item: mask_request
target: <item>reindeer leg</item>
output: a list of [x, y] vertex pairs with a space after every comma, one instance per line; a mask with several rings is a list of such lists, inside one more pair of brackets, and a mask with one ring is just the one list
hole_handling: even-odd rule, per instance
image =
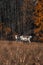
[[31, 43], [30, 38], [29, 41], [28, 39], [29, 43]]

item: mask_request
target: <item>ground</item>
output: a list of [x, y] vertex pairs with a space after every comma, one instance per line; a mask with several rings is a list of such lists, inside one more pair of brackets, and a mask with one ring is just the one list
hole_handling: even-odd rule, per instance
[[24, 42], [26, 43], [23, 42], [11, 41], [0, 41], [0, 65], [43, 65], [43, 43], [38, 43], [34, 42], [30, 43], [26, 42], [28, 43]]

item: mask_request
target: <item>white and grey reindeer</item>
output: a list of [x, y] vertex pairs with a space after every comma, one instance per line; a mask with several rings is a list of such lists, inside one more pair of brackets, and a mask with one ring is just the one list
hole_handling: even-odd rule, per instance
[[15, 35], [15, 40], [18, 40], [19, 37], [19, 40], [24, 41], [29, 41], [27, 42], [31, 43], [31, 40], [32, 36], [23, 36], [23, 35], [18, 37], [18, 35]]
[[18, 41], [19, 40], [19, 36], [17, 35], [15, 35], [15, 40]]
[[30, 38], [31, 40], [32, 36], [25, 37], [27, 36], [24, 37], [22, 34], [22, 36], [20, 36], [21, 41], [29, 41], [29, 43], [31, 43]]

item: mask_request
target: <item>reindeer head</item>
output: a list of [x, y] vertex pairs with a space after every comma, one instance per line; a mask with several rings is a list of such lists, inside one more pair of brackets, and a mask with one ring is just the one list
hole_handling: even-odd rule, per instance
[[29, 38], [32, 38], [32, 36], [29, 36]]

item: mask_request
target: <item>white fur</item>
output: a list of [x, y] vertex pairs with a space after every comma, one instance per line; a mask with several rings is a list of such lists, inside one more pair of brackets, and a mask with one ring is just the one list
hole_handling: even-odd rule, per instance
[[27, 41], [27, 38], [26, 37], [20, 36], [20, 39], [24, 41]]
[[18, 36], [16, 34], [15, 37], [16, 41], [18, 38]]
[[20, 35], [20, 39], [23, 41], [29, 41], [29, 43], [31, 43], [30, 38], [31, 40], [32, 36], [27, 37], [21, 36]]
[[32, 36], [30, 36], [26, 39], [30, 42], [28, 43], [31, 43], [30, 38], [31, 40]]
[[[33, 37], [31, 36], [26, 37], [28, 36], [23, 36], [23, 35], [19, 37], [21, 41], [29, 41], [27, 42], [31, 43], [30, 39]], [[15, 39], [18, 40], [18, 35], [15, 35]]]

